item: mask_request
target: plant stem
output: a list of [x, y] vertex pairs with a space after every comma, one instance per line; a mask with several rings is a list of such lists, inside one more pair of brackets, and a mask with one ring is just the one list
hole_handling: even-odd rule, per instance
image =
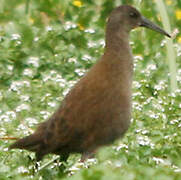
[[26, 15], [27, 13], [28, 15], [29, 7], [30, 0], [26, 0], [25, 11]]
[[[171, 92], [175, 92], [175, 91], [177, 88], [177, 82], [176, 78], [177, 74], [176, 57], [175, 52], [173, 46], [173, 41], [172, 39], [168, 39], [166, 44], [167, 52], [167, 56], [169, 68], [170, 74], [171, 90]], [[171, 32], [171, 28], [167, 12], [164, 4], [162, 0], [157, 0], [155, 1], [156, 3], [158, 11], [159, 9], [160, 14], [163, 24], [164, 29], [169, 33]]]

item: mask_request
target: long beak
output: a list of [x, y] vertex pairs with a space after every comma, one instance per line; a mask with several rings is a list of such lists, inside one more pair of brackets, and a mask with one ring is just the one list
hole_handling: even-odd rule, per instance
[[172, 37], [165, 31], [158, 26], [147, 19], [143, 16], [142, 17], [141, 21], [140, 26], [148, 28], [160, 33], [165, 35], [169, 37], [170, 38]]

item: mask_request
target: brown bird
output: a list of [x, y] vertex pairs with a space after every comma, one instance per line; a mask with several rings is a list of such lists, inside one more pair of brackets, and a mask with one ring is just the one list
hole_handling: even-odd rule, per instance
[[10, 149], [15, 148], [24, 149], [35, 152], [37, 160], [41, 160], [43, 156], [49, 153], [59, 154], [67, 158], [70, 153], [82, 153], [82, 159], [87, 158], [101, 146], [110, 144], [115, 140], [123, 136], [129, 127], [131, 115], [131, 93], [133, 69], [133, 59], [129, 43], [129, 34], [132, 29], [142, 26], [149, 28], [169, 37], [171, 36], [159, 27], [148, 20], [139, 13], [135, 8], [128, 5], [123, 5], [114, 9], [108, 18], [106, 30], [106, 42], [105, 51], [103, 55], [93, 67], [89, 71], [86, 75], [82, 77], [79, 81], [70, 91], [56, 112], [46, 121], [40, 124], [36, 131], [31, 135], [24, 138], [20, 139], [10, 146]]

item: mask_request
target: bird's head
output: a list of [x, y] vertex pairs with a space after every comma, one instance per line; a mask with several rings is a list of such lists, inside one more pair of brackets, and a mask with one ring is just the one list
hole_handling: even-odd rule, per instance
[[139, 27], [144, 27], [148, 28], [165, 35], [169, 37], [171, 36], [157, 25], [150, 21], [140, 14], [140, 12], [133, 7], [128, 5], [123, 5], [114, 9], [109, 17], [108, 22], [109, 29], [110, 28], [117, 30], [121, 29], [127, 32], [129, 32], [133, 29]]

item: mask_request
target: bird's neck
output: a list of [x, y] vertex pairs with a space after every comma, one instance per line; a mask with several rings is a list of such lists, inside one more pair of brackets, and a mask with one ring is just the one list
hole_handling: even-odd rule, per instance
[[105, 52], [102, 59], [110, 71], [112, 77], [112, 81], [118, 82], [122, 82], [120, 86], [124, 86], [123, 90], [126, 90], [131, 89], [132, 80], [133, 64], [133, 59], [130, 46], [129, 43], [129, 34], [126, 32], [120, 32], [120, 29], [118, 34], [117, 30], [115, 33], [110, 33], [108, 30], [106, 33], [106, 43]]
[[109, 27], [106, 31], [106, 41], [105, 52], [110, 52], [115, 53], [115, 51], [117, 55], [122, 55], [126, 54], [127, 56], [131, 55], [131, 49], [129, 45], [129, 33], [126, 31], [119, 29], [109, 29]]
[[121, 71], [130, 72], [132, 73], [132, 69], [133, 59], [130, 45], [129, 44], [129, 33], [120, 29], [119, 30], [111, 29], [108, 28], [106, 31], [106, 44], [104, 56], [105, 61], [109, 61], [106, 63], [119, 66], [120, 69], [121, 67]]

